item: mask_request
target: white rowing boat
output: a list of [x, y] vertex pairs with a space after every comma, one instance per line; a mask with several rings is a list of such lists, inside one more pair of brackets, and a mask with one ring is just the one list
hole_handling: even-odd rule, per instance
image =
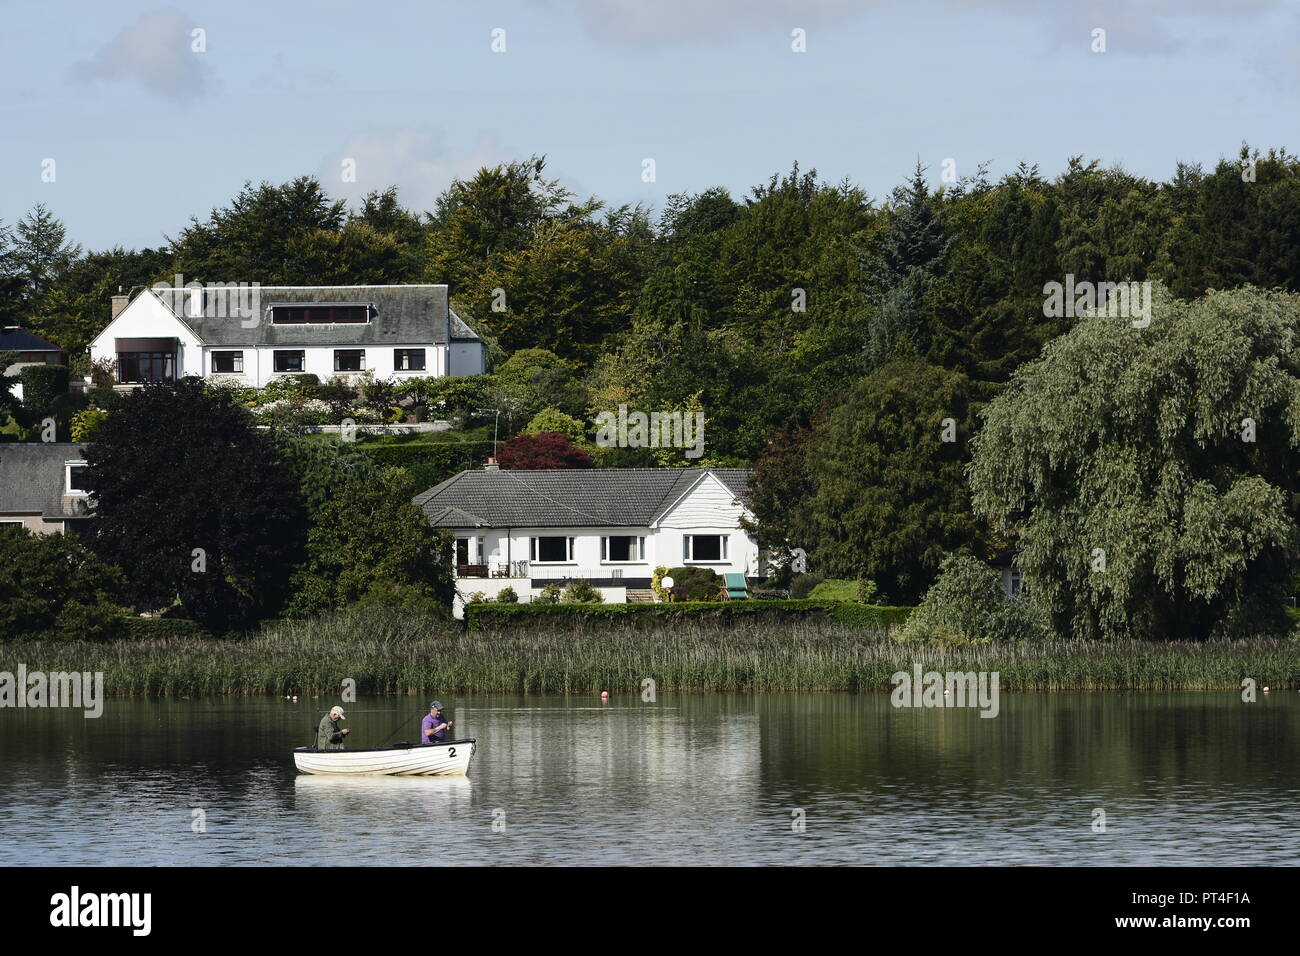
[[431, 745], [405, 744], [389, 747], [334, 750], [320, 750], [313, 748], [298, 748], [293, 751], [297, 770], [307, 774], [370, 776], [465, 776], [476, 745], [474, 738]]

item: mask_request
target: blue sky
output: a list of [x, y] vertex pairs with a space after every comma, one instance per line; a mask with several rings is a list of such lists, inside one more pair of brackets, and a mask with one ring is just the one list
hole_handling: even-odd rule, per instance
[[[395, 183], [409, 206], [426, 209], [449, 181], [482, 165], [546, 153], [550, 173], [579, 194], [661, 207], [667, 194], [724, 185], [739, 195], [797, 160], [830, 182], [848, 176], [878, 198], [903, 179], [919, 155], [936, 181], [947, 157], [962, 176], [987, 159], [996, 174], [1027, 160], [1052, 176], [1076, 153], [1155, 178], [1167, 178], [1178, 160], [1210, 165], [1245, 142], [1294, 150], [1300, 112], [1300, 2], [1296, 0], [985, 0], [802, 0], [462, 0], [457, 3], [332, 0], [179, 2], [175, 5], [94, 0], [21, 5], [10, 0], [0, 7], [0, 139], [0, 220], [9, 226], [38, 200], [48, 204], [87, 248], [157, 246], [195, 215], [227, 202], [246, 180], [280, 182], [309, 172], [344, 199]], [[356, 160], [357, 182], [341, 181], [343, 159]], [[794, 29], [806, 30], [806, 53], [791, 51]], [[654, 158], [656, 182], [642, 182], [643, 159]], [[505, 53], [492, 52], [493, 29], [505, 30]], [[1105, 29], [1106, 52], [1092, 52], [1095, 28]], [[193, 52], [193, 29], [203, 30], [207, 51]], [[54, 182], [41, 181], [46, 159], [54, 159]]]

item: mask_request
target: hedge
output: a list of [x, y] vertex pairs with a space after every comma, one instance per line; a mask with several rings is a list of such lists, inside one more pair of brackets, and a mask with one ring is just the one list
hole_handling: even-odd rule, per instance
[[914, 608], [878, 606], [825, 600], [736, 600], [724, 602], [682, 602], [647, 604], [502, 604], [491, 602], [467, 604], [466, 622], [469, 629], [506, 628], [519, 624], [530, 626], [540, 621], [564, 625], [587, 623], [614, 623], [631, 626], [681, 619], [731, 621], [736, 619], [795, 620], [828, 619], [850, 626], [887, 628], [904, 624]]
[[18, 376], [23, 388], [23, 405], [36, 414], [45, 414], [51, 411], [53, 403], [57, 396], [68, 392], [69, 384], [69, 370], [67, 366], [46, 364], [24, 366], [19, 372]]
[[412, 442], [400, 444], [361, 443], [359, 448], [382, 466], [407, 468], [424, 490], [464, 470], [481, 467], [492, 453], [493, 441], [466, 441]]

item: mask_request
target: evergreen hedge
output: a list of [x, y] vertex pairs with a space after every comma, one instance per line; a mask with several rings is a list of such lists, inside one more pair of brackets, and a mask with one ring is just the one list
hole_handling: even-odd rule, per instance
[[589, 623], [643, 626], [670, 621], [729, 621], [741, 618], [776, 623], [782, 621], [828, 620], [855, 627], [887, 628], [904, 624], [914, 608], [866, 605], [849, 602], [804, 599], [800, 600], [736, 600], [724, 602], [681, 602], [649, 604], [545, 604], [541, 603], [519, 604], [480, 603], [466, 605], [466, 623], [470, 630], [497, 629], [518, 625], [529, 627], [542, 622], [565, 625], [580, 625]]

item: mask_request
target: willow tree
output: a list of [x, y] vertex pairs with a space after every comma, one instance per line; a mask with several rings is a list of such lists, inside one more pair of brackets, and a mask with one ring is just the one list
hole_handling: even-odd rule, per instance
[[1211, 293], [1190, 303], [1174, 299], [1156, 286], [1149, 325], [1127, 318], [1086, 317], [1015, 374], [1008, 388], [985, 409], [970, 468], [973, 506], [994, 528], [1015, 537], [1026, 582], [1047, 602], [1059, 629], [1082, 636], [1194, 637], [1280, 628], [1295, 561], [1297, 448], [1300, 444], [1300, 297], [1249, 289]]

